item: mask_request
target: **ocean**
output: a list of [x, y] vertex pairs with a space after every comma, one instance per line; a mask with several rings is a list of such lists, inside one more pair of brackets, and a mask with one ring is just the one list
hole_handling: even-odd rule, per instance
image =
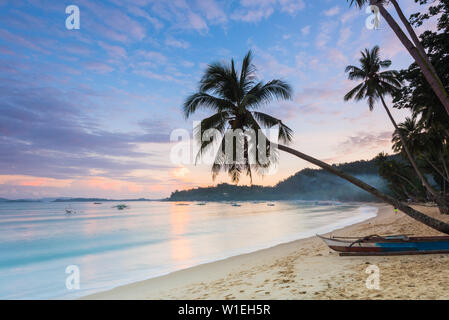
[[[0, 299], [72, 299], [133, 282], [163, 275], [174, 271], [295, 240], [327, 232], [374, 217], [378, 209], [369, 205], [340, 203], [321, 203], [298, 201], [287, 201], [267, 202], [240, 202], [236, 205], [220, 202], [211, 202], [201, 206], [196, 202], [177, 203], [165, 202], [143, 202], [128, 202], [129, 208], [120, 211], [112, 207], [119, 203], [109, 202], [98, 204], [78, 202], [70, 203], [43, 202], [29, 203], [0, 203]], [[67, 215], [64, 210], [70, 205], [76, 214]]]

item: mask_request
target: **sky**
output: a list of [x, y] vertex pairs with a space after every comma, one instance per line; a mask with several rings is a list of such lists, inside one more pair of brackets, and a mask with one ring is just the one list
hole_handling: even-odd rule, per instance
[[[362, 49], [380, 45], [382, 57], [393, 60], [392, 69], [405, 68], [412, 62], [408, 54], [383, 20], [378, 30], [369, 30], [364, 24], [368, 16], [363, 9], [351, 8], [345, 0], [162, 0], [106, 1], [74, 0], [70, 2], [53, 0], [0, 0], [0, 197], [15, 199], [20, 198], [58, 197], [157, 198], [169, 196], [172, 191], [230, 181], [224, 173], [213, 182], [208, 164], [178, 163], [172, 161], [170, 155], [177, 142], [171, 141], [171, 134], [182, 128], [192, 135], [193, 123], [210, 113], [200, 112], [186, 120], [181, 109], [184, 98], [196, 91], [198, 81], [209, 63], [234, 59], [239, 62], [249, 50], [253, 51], [258, 78], [262, 80], [281, 79], [290, 83], [295, 93], [291, 101], [270, 103], [262, 111], [280, 118], [295, 131], [292, 147], [330, 163], [338, 163], [371, 158], [380, 152], [391, 152], [392, 125], [380, 104], [371, 113], [365, 102], [343, 102], [343, 95], [357, 84], [347, 80], [344, 70], [347, 64], [357, 64]], [[253, 180], [255, 184], [272, 185], [311, 165], [290, 155], [281, 154], [279, 163], [273, 173]], [[76, 5], [80, 12], [80, 29], [67, 29], [67, 5]], [[404, 0], [399, 3], [407, 15], [424, 9], [410, 0]], [[406, 111], [393, 110], [394, 115], [400, 122], [408, 115]], [[242, 179], [241, 184], [248, 184], [248, 179]]]

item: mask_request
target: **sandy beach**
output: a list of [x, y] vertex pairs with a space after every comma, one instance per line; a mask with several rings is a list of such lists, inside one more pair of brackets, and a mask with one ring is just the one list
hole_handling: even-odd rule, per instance
[[[384, 256], [366, 257], [340, 257], [337, 253], [332, 251], [317, 237], [313, 237], [284, 244], [270, 248], [175, 272], [168, 275], [123, 286], [104, 292], [84, 297], [84, 299], [306, 299], [449, 299], [449, 271], [447, 267], [449, 260], [449, 255]], [[363, 236], [374, 234], [440, 235], [439, 233], [419, 223], [400, 212], [396, 214], [391, 206], [377, 205], [379, 209], [378, 217], [332, 232], [333, 235], [346, 236]], [[364, 272], [369, 265], [376, 265], [380, 271], [380, 290], [366, 288], [366, 281], [368, 274]], [[436, 208], [418, 206], [419, 210], [445, 221], [449, 221], [449, 216], [441, 216]]]

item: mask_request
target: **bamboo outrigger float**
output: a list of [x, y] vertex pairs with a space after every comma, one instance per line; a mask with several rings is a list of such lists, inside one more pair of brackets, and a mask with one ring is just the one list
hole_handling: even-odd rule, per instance
[[340, 253], [341, 256], [381, 255], [407, 255], [426, 254], [449, 253], [449, 236], [412, 237], [405, 235], [382, 236], [376, 235], [372, 235], [360, 238], [352, 237], [327, 237], [316, 235], [320, 238], [332, 249]]

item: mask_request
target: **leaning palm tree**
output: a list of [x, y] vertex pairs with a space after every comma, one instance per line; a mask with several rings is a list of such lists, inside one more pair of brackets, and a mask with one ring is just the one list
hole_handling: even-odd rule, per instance
[[401, 87], [401, 82], [398, 78], [399, 72], [392, 70], [380, 71], [391, 66], [391, 60], [381, 60], [379, 47], [376, 46], [370, 50], [368, 48], [361, 52], [360, 67], [352, 65], [347, 66], [345, 71], [348, 75], [349, 80], [361, 81], [358, 85], [349, 91], [344, 97], [344, 101], [353, 100], [359, 101], [363, 99], [367, 100], [369, 108], [372, 112], [376, 101], [380, 100], [401, 141], [409, 161], [414, 169], [422, 184], [433, 197], [438, 204], [441, 212], [446, 214], [449, 213], [449, 209], [443, 197], [430, 185], [425, 176], [421, 171], [416, 162], [401, 131], [391, 113], [385, 101], [384, 97], [397, 91]]
[[[449, 95], [444, 86], [439, 76], [427, 55], [418, 37], [409, 23], [396, 0], [346, 0], [352, 5], [362, 8], [366, 5], [376, 6], [382, 16], [387, 22], [390, 27], [407, 50], [420, 68], [424, 76], [444, 107], [447, 113], [449, 114]], [[392, 3], [401, 21], [405, 26], [411, 38], [411, 41], [409, 38], [399, 25], [390, 14], [385, 7], [390, 1]]]
[[[241, 70], [238, 76], [233, 59], [229, 66], [220, 63], [216, 63], [209, 66], [200, 83], [199, 91], [187, 98], [184, 104], [184, 113], [187, 118], [199, 108], [204, 107], [212, 110], [216, 113], [202, 121], [196, 129], [195, 135], [200, 146], [197, 159], [214, 147], [217, 141], [221, 146], [216, 156], [212, 170], [214, 180], [220, 171], [227, 171], [233, 182], [238, 183], [243, 172], [252, 180], [252, 170], [262, 173], [276, 161], [277, 156], [275, 150], [271, 148], [271, 144], [267, 142], [265, 155], [251, 152], [255, 150], [252, 146], [267, 140], [261, 131], [261, 126], [270, 128], [278, 126], [278, 139], [286, 144], [292, 140], [292, 130], [280, 120], [263, 112], [257, 111], [260, 107], [274, 100], [291, 99], [292, 89], [287, 83], [281, 80], [273, 80], [266, 83], [255, 81], [255, 66], [251, 63], [252, 55], [249, 51], [243, 61]], [[217, 134], [209, 134], [213, 129]], [[208, 138], [202, 139], [206, 133]]]
[[[262, 128], [278, 128], [278, 136], [280, 141], [284, 143], [290, 142], [292, 138], [292, 130], [284, 124], [281, 120], [262, 112], [257, 111], [260, 107], [266, 105], [276, 99], [290, 99], [292, 95], [291, 87], [285, 82], [280, 80], [272, 80], [266, 83], [257, 81], [255, 74], [256, 69], [252, 63], [252, 55], [250, 51], [243, 60], [240, 72], [236, 70], [234, 59], [230, 64], [216, 63], [209, 65], [199, 84], [199, 90], [184, 101], [183, 112], [187, 118], [200, 109], [212, 111], [213, 115], [203, 119], [195, 129], [195, 138], [200, 145], [200, 149], [197, 158], [202, 157], [215, 143], [219, 145], [212, 168], [213, 178], [221, 171], [227, 171], [234, 183], [239, 180], [241, 173], [245, 173], [251, 178], [253, 169], [263, 171], [276, 163], [277, 157], [273, 156], [276, 144], [271, 141], [263, 134], [259, 134]], [[362, 181], [326, 163], [284, 145], [278, 144], [278, 149], [300, 158], [344, 179], [389, 204], [399, 209], [411, 217], [441, 232], [449, 234], [449, 225], [437, 219], [428, 216], [385, 194]], [[255, 149], [257, 156], [251, 156]], [[254, 130], [258, 133], [254, 138]]]
[[410, 151], [411, 152], [424, 160], [445, 182], [449, 182], [449, 172], [446, 164], [447, 160], [447, 149], [442, 141], [441, 134], [438, 130], [431, 129], [424, 132], [421, 124], [414, 118], [407, 117], [403, 123], [399, 124], [399, 130], [394, 133], [392, 141], [393, 143], [393, 150], [397, 152], [404, 152], [404, 146], [400, 134], [404, 137], [407, 142], [407, 146]]

